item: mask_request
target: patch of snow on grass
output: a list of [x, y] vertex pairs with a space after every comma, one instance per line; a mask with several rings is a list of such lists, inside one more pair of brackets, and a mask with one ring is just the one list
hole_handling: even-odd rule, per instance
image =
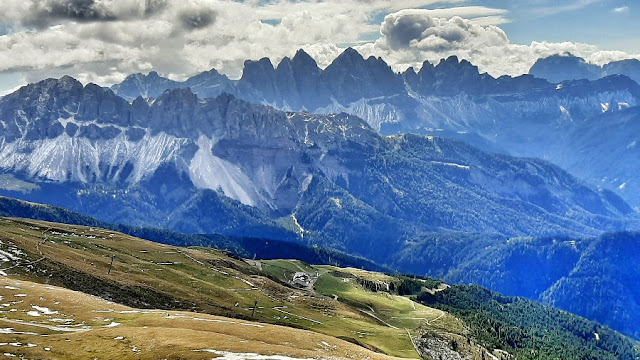
[[202, 349], [198, 350], [192, 350], [198, 352], [206, 352], [215, 354], [220, 356], [215, 359], [222, 360], [312, 360], [310, 359], [292, 358], [292, 357], [277, 355], [262, 355], [254, 353], [235, 353], [210, 349]]
[[19, 260], [19, 258], [15, 256], [15, 255], [8, 252], [6, 252], [2, 250], [0, 250], [0, 262], [5, 262], [13, 260]]
[[74, 322], [74, 319], [56, 318], [52, 318], [47, 321], [49, 321], [59, 323], [70, 323]]
[[53, 311], [46, 307], [42, 307], [34, 305], [31, 307], [44, 315], [53, 315], [58, 314], [58, 311]]

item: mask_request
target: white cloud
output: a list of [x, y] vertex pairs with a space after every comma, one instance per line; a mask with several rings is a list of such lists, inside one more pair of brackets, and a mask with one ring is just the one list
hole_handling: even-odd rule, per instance
[[[198, 72], [214, 68], [233, 77], [240, 76], [244, 60], [269, 57], [278, 63], [282, 57], [293, 55], [298, 48], [303, 48], [315, 58], [320, 66], [326, 66], [342, 51], [345, 44], [357, 44], [364, 38], [379, 37], [380, 25], [372, 22], [376, 15], [406, 8], [429, 6], [435, 4], [463, 4], [467, 0], [358, 0], [346, 2], [340, 0], [310, 1], [279, 0], [265, 4], [256, 0], [241, 2], [229, 0], [187, 0], [183, 1], [149, 0], [116, 1], [110, 0], [3, 0], [3, 10], [0, 14], [0, 24], [9, 29], [9, 33], [0, 37], [0, 71], [22, 73], [27, 81], [69, 74], [84, 82], [95, 82], [106, 85], [120, 81], [130, 73], [154, 70], [175, 79], [183, 79]], [[506, 22], [504, 10], [473, 6], [434, 10], [434, 14], [445, 16], [456, 14], [478, 18], [483, 22], [498, 23]], [[263, 20], [277, 20], [276, 25], [267, 24]]]
[[[214, 68], [233, 77], [240, 76], [244, 60], [270, 57], [276, 64], [285, 56], [292, 56], [298, 48], [304, 48], [324, 68], [347, 46], [352, 45], [365, 55], [381, 56], [396, 69], [401, 70], [409, 66], [419, 67], [425, 59], [436, 62], [443, 57], [454, 55], [467, 59], [493, 75], [525, 73], [538, 57], [566, 51], [601, 62], [608, 58], [620, 58], [625, 53], [601, 52], [594, 46], [570, 43], [533, 43], [529, 45], [513, 45], [499, 25], [510, 21], [506, 10], [480, 6], [464, 6], [468, 0], [323, 0], [277, 0], [267, 3], [257, 0], [241, 2], [230, 0], [132, 0], [126, 1], [104, 0], [1, 0], [3, 10], [0, 14], [0, 26], [8, 30], [8, 34], [0, 36], [0, 73], [20, 72], [28, 82], [68, 74], [84, 82], [95, 82], [106, 86], [121, 81], [128, 74], [153, 70], [171, 78], [180, 80], [196, 73]], [[590, 0], [581, 0], [560, 9], [586, 5]], [[388, 14], [382, 24], [374, 22], [379, 14]], [[437, 9], [413, 9], [430, 6], [442, 7]]]
[[568, 3], [566, 2], [556, 2], [556, 4], [552, 6], [535, 7], [530, 10], [530, 13], [536, 16], [540, 16], [542, 17], [555, 15], [561, 13], [574, 11], [579, 10], [586, 7], [591, 5], [603, 1], [601, 0], [574, 0]]
[[409, 67], [420, 68], [424, 60], [437, 63], [443, 58], [454, 55], [467, 60], [479, 67], [480, 71], [487, 72], [493, 76], [526, 74], [537, 59], [555, 54], [571, 53], [585, 58], [591, 62], [599, 64], [631, 57], [630, 55], [623, 52], [601, 51], [598, 47], [587, 44], [567, 42], [558, 43], [544, 42], [533, 42], [528, 45], [513, 44], [509, 40], [505, 32], [497, 26], [485, 24], [455, 16], [450, 18], [435, 18], [428, 10], [403, 10], [387, 15], [381, 26], [382, 37], [375, 42], [358, 46], [357, 49], [366, 56], [372, 55], [382, 57], [397, 71], [401, 71]]
[[630, 10], [631, 9], [627, 6], [623, 6], [621, 7], [617, 7], [611, 10], [612, 13], [618, 13], [616, 14], [624, 13], [628, 13]]

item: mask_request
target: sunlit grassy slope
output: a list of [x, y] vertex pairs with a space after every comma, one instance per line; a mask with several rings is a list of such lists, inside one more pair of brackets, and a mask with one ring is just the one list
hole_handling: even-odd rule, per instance
[[[443, 312], [417, 304], [408, 298], [372, 291], [361, 284], [365, 280], [384, 283], [386, 275], [353, 269], [341, 269], [328, 266], [312, 266], [292, 260], [255, 261], [239, 259], [220, 251], [206, 248], [180, 248], [156, 243], [101, 229], [3, 217], [0, 221], [0, 249], [6, 258], [1, 267], [6, 276], [2, 277], [0, 320], [0, 351], [36, 357], [66, 357], [72, 349], [79, 349], [82, 356], [114, 357], [147, 355], [183, 358], [209, 356], [195, 350], [205, 349], [280, 354], [298, 357], [322, 356], [384, 358], [388, 355], [406, 358], [419, 358], [411, 340], [418, 328], [435, 330], [447, 336], [466, 332], [459, 321]], [[296, 288], [287, 284], [296, 271], [311, 274], [317, 281], [306, 288]], [[268, 326], [264, 323], [288, 326]], [[213, 317], [202, 313], [226, 317]]]
[[266, 355], [275, 354], [297, 358], [330, 357], [361, 359], [392, 359], [387, 356], [375, 353], [364, 348], [332, 337], [305, 330], [210, 315], [176, 311], [134, 309], [82, 293], [58, 287], [4, 277], [0, 281], [4, 302], [0, 319], [0, 353], [31, 358], [99, 359], [169, 358], [192, 359], [209, 358], [229, 352], [236, 353], [256, 353]]

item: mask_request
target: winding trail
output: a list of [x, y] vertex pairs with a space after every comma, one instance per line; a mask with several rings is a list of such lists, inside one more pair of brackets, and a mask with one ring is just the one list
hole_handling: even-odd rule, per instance
[[426, 324], [429, 326], [433, 326], [433, 322], [434, 322], [444, 317], [445, 313], [444, 311], [437, 309], [435, 309], [441, 312], [441, 314], [437, 317], [433, 319], [429, 320], [427, 320], [425, 319]]
[[[42, 232], [43, 236], [43, 240], [40, 242], [36, 243], [36, 249], [40, 256], [40, 258], [36, 260], [31, 261], [21, 262], [21, 260], [19, 260], [14, 264], [13, 265], [8, 267], [9, 268], [0, 269], [0, 271], [5, 272], [14, 268], [21, 266], [33, 265], [45, 259], [45, 257], [43, 254], [42, 249], [41, 251], [40, 246], [45, 244], [48, 239], [48, 235], [45, 235], [47, 231], [51, 230], [51, 226]], [[24, 231], [25, 230], [21, 228], [21, 230], [23, 230]]]
[[410, 332], [407, 328], [404, 328], [404, 329], [407, 333], [412, 344], [414, 348], [414, 349], [419, 356], [421, 356], [421, 352], [420, 352], [418, 347], [412, 336]]
[[280, 306], [278, 307], [273, 307], [273, 309], [282, 313], [284, 313], [291, 316], [303, 319], [309, 321], [314, 322], [312, 323], [322, 324], [322, 322], [302, 316], [290, 313], [281, 309], [288, 308], [287, 306]]
[[399, 328], [387, 323], [374, 314], [367, 311], [366, 310], [358, 309], [361, 312], [375, 319], [388, 327], [395, 329], [399, 329]]
[[0, 318], [0, 321], [3, 321], [11, 323], [18, 324], [26, 326], [31, 326], [49, 329], [49, 330], [61, 332], [73, 332], [77, 333], [82, 332], [86, 332], [92, 330], [93, 328], [89, 326], [85, 326], [81, 328], [74, 328], [61, 326], [57, 326], [41, 324], [27, 322], [4, 318]]
[[243, 289], [230, 289], [233, 291], [246, 291], [257, 290], [267, 297], [276, 302], [283, 302], [280, 300], [275, 298], [251, 282], [239, 276], [230, 274], [223, 270], [219, 269], [215, 267], [210, 264], [205, 263], [195, 258], [184, 251], [174, 247], [174, 251], [184, 256], [202, 266], [227, 276], [232, 277], [244, 283], [249, 286], [249, 288]]

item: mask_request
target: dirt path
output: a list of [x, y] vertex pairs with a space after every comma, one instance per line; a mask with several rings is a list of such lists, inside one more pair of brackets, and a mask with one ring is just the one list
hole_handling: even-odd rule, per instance
[[312, 319], [302, 316], [290, 313], [281, 309], [287, 308], [287, 306], [281, 306], [279, 307], [273, 307], [273, 309], [282, 313], [295, 317], [299, 318], [315, 323], [319, 324], [323, 324], [322, 322]]
[[400, 329], [384, 321], [374, 314], [367, 311], [366, 310], [358, 309], [361, 312], [375, 319], [386, 326], [395, 329]]
[[433, 324], [432, 323], [444, 317], [445, 313], [442, 310], [436, 309], [442, 313], [437, 317], [433, 319], [429, 320], [425, 320], [426, 324], [429, 326], [433, 326]]

